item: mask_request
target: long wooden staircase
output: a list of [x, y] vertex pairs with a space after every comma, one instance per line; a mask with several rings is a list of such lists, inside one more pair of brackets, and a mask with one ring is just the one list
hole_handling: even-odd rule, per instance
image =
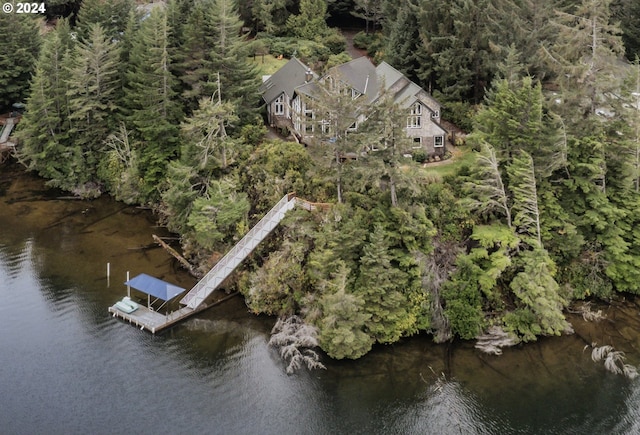
[[296, 204], [296, 199], [294, 194], [288, 194], [283, 197], [222, 259], [181, 299], [180, 303], [195, 310], [235, 269], [256, 247], [259, 243], [263, 241], [283, 219], [288, 211], [294, 208]]

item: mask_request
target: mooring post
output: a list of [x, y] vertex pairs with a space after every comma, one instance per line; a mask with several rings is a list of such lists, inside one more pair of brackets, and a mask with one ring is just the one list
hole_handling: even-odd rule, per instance
[[[131, 298], [130, 297], [130, 288], [129, 284], [128, 284], [127, 285], [127, 297]], [[129, 272], [128, 270], [126, 274], [127, 282], [127, 284], [129, 281]]]
[[107, 287], [111, 286], [110, 285], [110, 264], [108, 261], [106, 269], [107, 281]]

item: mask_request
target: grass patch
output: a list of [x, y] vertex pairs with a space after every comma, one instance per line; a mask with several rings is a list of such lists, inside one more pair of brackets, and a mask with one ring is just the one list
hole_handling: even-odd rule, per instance
[[452, 155], [450, 159], [440, 162], [428, 164], [424, 167], [420, 167], [417, 172], [422, 176], [426, 177], [429, 179], [436, 179], [457, 173], [458, 169], [466, 165], [470, 167], [474, 164], [476, 156], [469, 146], [462, 147], [450, 148]]
[[255, 65], [258, 70], [260, 75], [272, 75], [279, 69], [288, 62], [289, 59], [284, 58], [280, 59], [275, 58], [272, 54], [265, 54], [264, 56], [260, 55], [256, 55], [254, 60], [253, 55], [249, 60], [249, 62], [254, 65]]

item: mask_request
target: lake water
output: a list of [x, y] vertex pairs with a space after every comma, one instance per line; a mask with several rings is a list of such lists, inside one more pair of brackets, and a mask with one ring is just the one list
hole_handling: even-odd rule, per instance
[[[640, 434], [640, 379], [632, 381], [605, 372], [602, 366], [592, 362], [584, 343], [611, 344], [627, 353], [628, 361], [637, 365], [640, 360], [639, 309], [633, 300], [606, 311], [610, 320], [590, 325], [572, 316], [577, 335], [542, 340], [538, 343], [507, 350], [501, 358], [479, 354], [469, 342], [435, 346], [428, 336], [413, 337], [395, 345], [380, 347], [358, 361], [332, 361], [324, 356], [325, 370], [287, 375], [277, 353], [267, 345], [274, 318], [251, 316], [239, 296], [155, 336], [112, 318], [106, 308], [126, 293], [123, 283], [127, 270], [133, 275], [144, 272], [189, 288], [195, 281], [177, 267], [162, 249], [139, 249], [152, 243], [151, 234], [166, 235], [146, 212], [105, 199], [85, 202], [56, 199], [59, 192], [46, 191], [41, 181], [6, 166], [0, 166], [0, 434], [425, 434]], [[111, 280], [106, 279], [106, 262], [111, 263]]]

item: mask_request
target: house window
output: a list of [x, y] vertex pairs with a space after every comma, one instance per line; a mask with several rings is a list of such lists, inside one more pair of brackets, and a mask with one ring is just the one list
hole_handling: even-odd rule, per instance
[[418, 101], [412, 106], [410, 115], [407, 119], [407, 128], [420, 128], [421, 126], [422, 105]]
[[347, 131], [356, 131], [358, 127], [358, 123], [359, 122], [355, 121], [347, 128]]
[[313, 121], [314, 119], [314, 115], [313, 110], [307, 109], [305, 111], [305, 132], [308, 133], [313, 133], [314, 129]]
[[351, 91], [351, 95], [352, 99], [356, 99], [357, 98], [361, 95], [363, 95], [360, 92], [352, 88]]
[[326, 120], [322, 120], [321, 123], [321, 125], [322, 133], [326, 135], [331, 135], [331, 131], [332, 131], [330, 122]]
[[438, 118], [440, 117], [439, 110], [436, 110], [432, 112], [431, 117], [434, 118]]
[[297, 95], [292, 101], [292, 108], [293, 116], [292, 116], [294, 123], [294, 128], [297, 132], [301, 132], [301, 126], [302, 126], [300, 114], [301, 108], [301, 101], [299, 97]]
[[277, 115], [284, 115], [285, 113], [284, 94], [281, 94], [274, 102], [274, 114]]
[[412, 148], [414, 149], [418, 149], [422, 148], [422, 138], [420, 137], [414, 137], [413, 140], [413, 144]]
[[434, 147], [436, 148], [443, 147], [444, 145], [444, 137], [442, 136], [435, 136], [434, 139]]

